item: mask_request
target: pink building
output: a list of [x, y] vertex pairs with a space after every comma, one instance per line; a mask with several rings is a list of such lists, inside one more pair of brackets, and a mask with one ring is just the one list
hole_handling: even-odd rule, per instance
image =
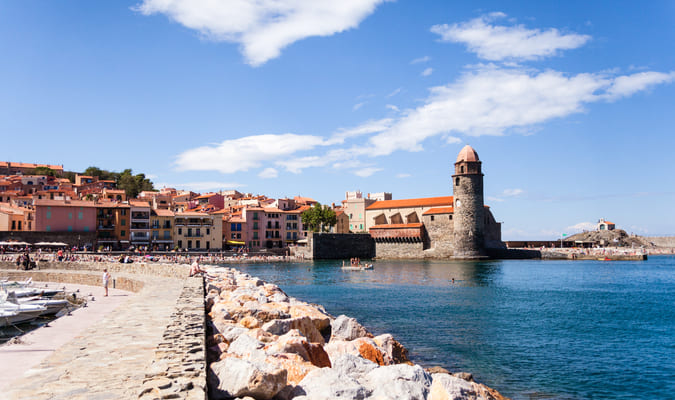
[[35, 231], [41, 231], [96, 232], [96, 204], [92, 201], [70, 200], [35, 200]]

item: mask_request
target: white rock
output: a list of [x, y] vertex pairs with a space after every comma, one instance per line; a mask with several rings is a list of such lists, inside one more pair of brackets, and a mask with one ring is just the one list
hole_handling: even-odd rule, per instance
[[264, 343], [261, 342], [248, 335], [242, 334], [234, 341], [230, 345], [228, 349], [228, 353], [235, 354], [243, 358], [260, 362], [264, 361], [266, 355], [263, 349]]
[[432, 382], [427, 400], [454, 400], [477, 399], [477, 395], [473, 385], [469, 382], [460, 378], [448, 374], [438, 373], [436, 374], [432, 374]]
[[348, 317], [344, 315], [340, 315], [335, 319], [331, 321], [331, 341], [333, 338], [350, 341], [360, 337], [365, 337], [370, 335], [368, 331], [353, 318]]
[[377, 364], [356, 355], [342, 353], [331, 359], [332, 368], [341, 375], [346, 375], [358, 380], [363, 379], [366, 374], [379, 366]]
[[399, 364], [379, 367], [370, 371], [365, 378], [367, 387], [372, 388], [372, 399], [383, 400], [387, 399], [410, 400], [425, 400], [428, 393], [432, 382], [431, 376], [427, 373], [418, 365], [412, 366], [405, 364]]
[[291, 396], [293, 399], [304, 398], [315, 400], [333, 400], [337, 398], [353, 400], [360, 400], [368, 398], [370, 391], [356, 380], [346, 375], [341, 374], [331, 368], [321, 368], [309, 372], [301, 382], [294, 389]]
[[270, 399], [286, 386], [286, 380], [287, 374], [286, 370], [278, 368], [262, 363], [253, 362], [232, 357], [228, 357], [220, 361], [211, 364], [212, 384], [216, 384], [215, 380], [217, 379], [217, 388], [221, 393], [216, 394], [216, 398], [225, 398], [249, 396], [259, 400], [265, 400]]

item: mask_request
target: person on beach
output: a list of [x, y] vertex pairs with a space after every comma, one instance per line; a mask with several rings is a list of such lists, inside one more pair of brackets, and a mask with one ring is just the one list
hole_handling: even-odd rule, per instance
[[190, 277], [194, 276], [198, 274], [206, 272], [207, 271], [202, 270], [199, 265], [199, 260], [197, 259], [195, 259], [191, 266], [190, 273]]
[[104, 269], [102, 277], [102, 282], [103, 286], [105, 289], [105, 295], [103, 296], [107, 297], [108, 295], [108, 287], [111, 276], [108, 272], [107, 269]]

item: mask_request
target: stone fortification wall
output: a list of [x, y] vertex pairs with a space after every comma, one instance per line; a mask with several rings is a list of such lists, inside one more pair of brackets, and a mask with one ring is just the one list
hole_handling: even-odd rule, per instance
[[666, 236], [664, 237], [643, 237], [644, 240], [649, 243], [653, 243], [655, 246], [660, 247], [675, 248], [675, 236]]
[[[39, 271], [49, 270], [70, 271], [89, 271], [102, 272], [105, 267], [112, 275], [119, 274], [149, 275], [154, 276], [160, 276], [170, 278], [184, 278], [188, 276], [190, 267], [184, 264], [170, 264], [154, 263], [150, 262], [146, 263], [133, 263], [127, 264], [123, 263], [103, 262], [66, 262], [38, 261], [37, 266]], [[16, 265], [11, 262], [0, 262], [0, 268], [7, 269], [15, 269]], [[82, 282], [72, 282], [76, 283], [86, 284]]]
[[374, 239], [368, 234], [350, 234], [314, 233], [308, 240], [313, 259], [346, 259], [356, 257], [363, 259], [370, 259], [376, 256]]
[[430, 215], [425, 215], [423, 219], [428, 238], [428, 247], [422, 256], [426, 258], [447, 258], [452, 256], [454, 252], [453, 240], [454, 232], [454, 226], [451, 214], [439, 214], [434, 216], [433, 222]]
[[424, 242], [412, 243], [394, 243], [378, 242], [376, 245], [376, 257], [386, 259], [419, 259], [424, 257]]
[[89, 244], [94, 244], [96, 241], [96, 232], [52, 232], [30, 231], [16, 231], [10, 232], [4, 231], [0, 233], [0, 241], [21, 241], [29, 243], [48, 242], [59, 242], [66, 243], [71, 246], [75, 246]]

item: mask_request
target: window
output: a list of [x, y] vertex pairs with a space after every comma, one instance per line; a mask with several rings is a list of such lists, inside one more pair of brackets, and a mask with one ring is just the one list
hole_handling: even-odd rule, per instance
[[188, 249], [192, 248], [192, 242], [193, 241], [189, 240], [187, 242], [187, 247]]
[[363, 224], [360, 224], [360, 229], [363, 229]]
[[241, 233], [238, 233], [237, 235], [237, 239], [241, 239]]
[[126, 226], [126, 219], [121, 219], [121, 226]]
[[451, 215], [449, 215], [449, 220], [452, 220], [453, 218], [453, 216]]
[[16, 228], [16, 221], [12, 221], [11, 230], [15, 230]]
[[51, 232], [51, 228], [48, 224], [45, 229], [45, 231], [49, 232], [50, 230]]
[[81, 220], [83, 219], [83, 212], [81, 211], [79, 212], [78, 213], [78, 219]]
[[258, 232], [253, 232], [253, 239], [258, 239]]
[[234, 239], [232, 240], [236, 239], [236, 233], [231, 233], [231, 239]]
[[126, 209], [122, 209], [121, 211], [121, 215], [124, 216], [126, 216], [126, 211], [127, 211]]
[[120, 232], [120, 236], [123, 237], [127, 236], [126, 235], [126, 231], [125, 230], [121, 230]]
[[460, 178], [458, 176], [455, 181], [455, 185], [458, 186], [459, 186], [460, 182]]
[[434, 215], [431, 215], [430, 218], [431, 221], [434, 221]]
[[158, 236], [159, 232], [157, 231], [153, 231], [152, 234], [152, 238], [153, 240], [157, 240], [158, 238]]
[[287, 233], [286, 239], [290, 239], [289, 240], [291, 239], [291, 234], [292, 233], [288, 232]]
[[206, 228], [206, 235], [210, 235], [210, 228]]
[[68, 215], [68, 219], [73, 219], [73, 215], [72, 212], [69, 212]]
[[46, 214], [46, 219], [51, 219], [51, 211], [47, 211]]
[[89, 232], [89, 227], [87, 226], [84, 227], [84, 232]]
[[73, 231], [73, 227], [72, 226], [68, 226], [67, 229], [68, 232], [72, 232]]
[[164, 231], [164, 238], [165, 240], [169, 240], [170, 238], [170, 231]]
[[182, 235], [182, 228], [178, 228], [178, 234], [181, 235]]
[[198, 241], [200, 240], [196, 241], [196, 248], [201, 248], [200, 241]]
[[258, 224], [258, 222], [254, 222], [253, 227], [253, 229], [259, 229]]
[[179, 248], [183, 248], [183, 245], [182, 240], [178, 240], [177, 247]]

